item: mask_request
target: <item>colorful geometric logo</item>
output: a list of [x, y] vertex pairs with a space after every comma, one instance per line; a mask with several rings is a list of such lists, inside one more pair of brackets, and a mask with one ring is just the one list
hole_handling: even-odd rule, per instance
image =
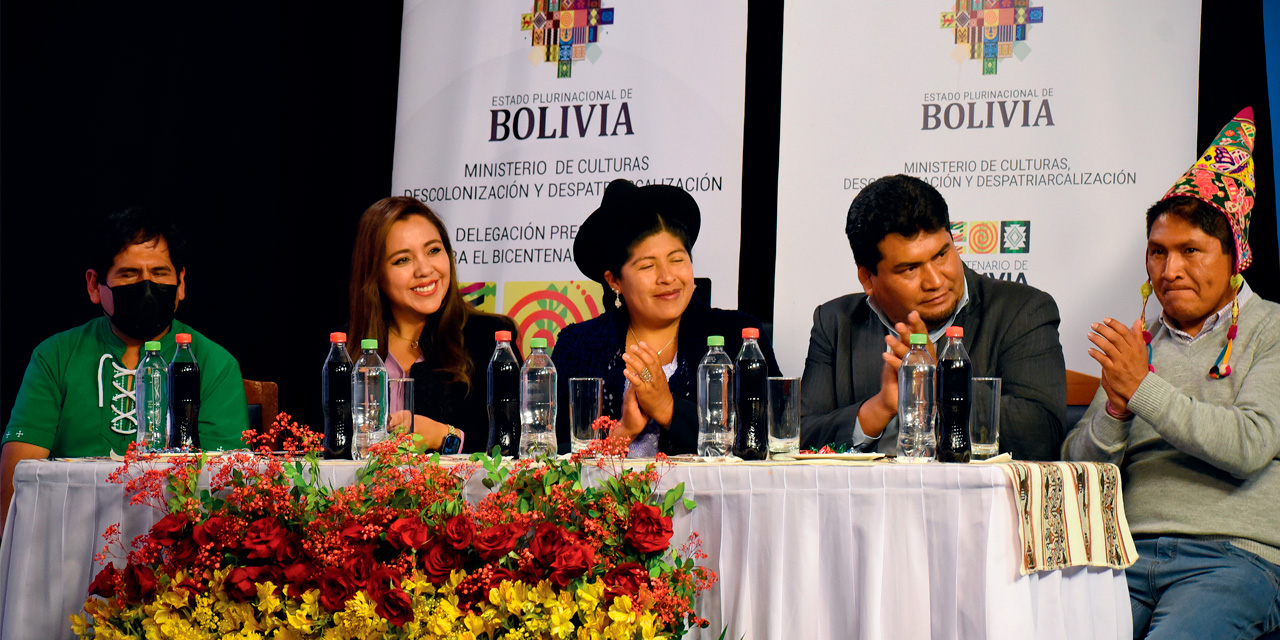
[[598, 45], [599, 27], [614, 24], [614, 8], [600, 8], [601, 0], [534, 0], [531, 13], [521, 14], [521, 30], [531, 32], [531, 51], [528, 59], [535, 65], [545, 62], [557, 63], [557, 78], [570, 78], [573, 64], [585, 60], [594, 63], [602, 53]]
[[1043, 23], [1043, 7], [1031, 7], [1028, 0], [955, 0], [953, 10], [941, 12], [940, 28], [953, 30], [955, 46], [951, 56], [959, 63], [965, 60], [982, 60], [982, 75], [996, 75], [998, 68], [998, 59], [1016, 57], [1021, 61], [1032, 51], [1026, 42], [1028, 25]]
[[966, 230], [966, 222], [952, 222], [950, 228], [953, 242], [957, 253], [962, 254], [966, 253], [966, 241], [967, 237]]
[[523, 355], [528, 356], [531, 338], [541, 337], [547, 339], [549, 348], [554, 348], [558, 334], [565, 326], [594, 318], [602, 313], [603, 286], [593, 281], [563, 281], [559, 282], [506, 282], [503, 299], [507, 302], [505, 314], [517, 323]]
[[485, 282], [463, 283], [459, 282], [459, 289], [465, 301], [478, 310], [490, 313], [496, 313], [496, 282]]
[[1029, 221], [1003, 221], [1001, 225], [1001, 253], [1028, 253], [1030, 240]]
[[988, 254], [995, 253], [999, 246], [999, 223], [994, 221], [986, 221], [982, 222], [970, 222], [967, 245], [971, 254]]
[[991, 254], [995, 253], [1010, 254], [1025, 254], [1030, 252], [1030, 220], [1009, 221], [953, 222], [950, 229], [957, 253], [964, 254]]

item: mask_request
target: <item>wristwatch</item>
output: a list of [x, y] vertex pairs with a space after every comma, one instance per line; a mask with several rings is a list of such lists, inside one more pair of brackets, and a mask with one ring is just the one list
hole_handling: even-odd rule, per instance
[[459, 453], [462, 443], [462, 431], [451, 425], [446, 425], [448, 428], [448, 432], [442, 442], [439, 452], [446, 455]]

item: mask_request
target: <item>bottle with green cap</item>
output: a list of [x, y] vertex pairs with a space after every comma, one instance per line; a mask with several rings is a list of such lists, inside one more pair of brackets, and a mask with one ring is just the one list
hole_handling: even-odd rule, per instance
[[519, 457], [523, 459], [544, 456], [554, 456], [559, 452], [556, 434], [557, 410], [557, 371], [547, 351], [547, 339], [534, 337], [530, 341], [531, 352], [521, 368], [520, 394], [521, 402], [521, 432], [519, 442]]
[[724, 349], [724, 336], [707, 336], [708, 349], [697, 370], [697, 393], [699, 424], [697, 455], [705, 457], [721, 457], [729, 455], [734, 445], [734, 364]]
[[937, 446], [935, 390], [936, 362], [927, 349], [929, 339], [927, 335], [917, 333], [910, 336], [910, 350], [904, 357], [899, 369], [899, 388], [897, 457], [899, 462], [927, 462], [935, 459]]
[[375, 339], [363, 339], [360, 344], [362, 352], [352, 368], [352, 398], [351, 411], [354, 435], [352, 452], [355, 459], [366, 459], [369, 447], [385, 438], [387, 433], [388, 384], [385, 364], [377, 350], [379, 342]]
[[162, 347], [160, 341], [149, 341], [144, 344], [144, 355], [137, 366], [134, 385], [137, 426], [136, 438], [138, 449], [144, 452], [155, 452], [165, 449], [168, 434], [167, 419], [169, 408], [168, 366], [160, 352]]

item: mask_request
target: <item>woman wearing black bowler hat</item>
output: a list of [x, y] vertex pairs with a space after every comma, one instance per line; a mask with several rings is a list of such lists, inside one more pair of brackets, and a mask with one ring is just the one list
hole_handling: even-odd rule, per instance
[[[682, 189], [666, 185], [638, 186], [622, 178], [609, 183], [600, 205], [580, 227], [573, 246], [576, 264], [586, 276], [609, 287], [617, 297], [617, 307], [592, 320], [563, 328], [552, 353], [559, 377], [560, 401], [557, 434], [562, 452], [569, 449], [568, 379], [578, 377], [603, 377], [603, 413], [622, 422], [613, 434], [630, 438], [632, 456], [652, 456], [659, 452], [670, 455], [696, 452], [698, 425], [696, 409], [696, 371], [710, 335], [723, 335], [727, 352], [734, 358], [741, 345], [742, 328], [762, 326], [756, 318], [742, 312], [716, 309], [695, 298], [692, 249], [700, 230], [700, 212], [694, 199]], [[772, 375], [781, 375], [770, 345], [763, 333], [760, 342]]]

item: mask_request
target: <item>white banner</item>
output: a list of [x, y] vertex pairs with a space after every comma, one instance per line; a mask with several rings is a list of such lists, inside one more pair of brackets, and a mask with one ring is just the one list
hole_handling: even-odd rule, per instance
[[405, 2], [392, 193], [419, 198], [438, 212], [449, 226], [464, 292], [479, 307], [512, 315], [525, 338], [554, 336], [562, 325], [599, 315], [601, 287], [584, 279], [574, 264], [571, 250], [578, 226], [599, 204], [606, 184], [617, 177], [643, 184], [673, 184], [690, 191], [702, 210], [702, 232], [694, 253], [695, 273], [713, 279], [713, 305], [736, 307], [741, 199], [741, 168], [747, 3], [736, 0], [685, 3], [674, 13], [665, 5], [629, 0], [489, 0], [458, 2], [412, 0]]
[[781, 131], [775, 347], [783, 370], [794, 375], [802, 372], [814, 307], [826, 300], [861, 289], [844, 229], [848, 206], [861, 187], [880, 176], [905, 173], [933, 183], [948, 201], [953, 231], [965, 262], [978, 272], [1026, 283], [1054, 295], [1062, 314], [1061, 337], [1068, 368], [1097, 375], [1097, 364], [1087, 356], [1089, 324], [1109, 315], [1131, 323], [1138, 316], [1144, 271], [1145, 212], [1195, 159], [1200, 4], [1186, 0], [1151, 5], [1097, 0], [995, 0], [877, 3], [819, 0], [786, 6]]

